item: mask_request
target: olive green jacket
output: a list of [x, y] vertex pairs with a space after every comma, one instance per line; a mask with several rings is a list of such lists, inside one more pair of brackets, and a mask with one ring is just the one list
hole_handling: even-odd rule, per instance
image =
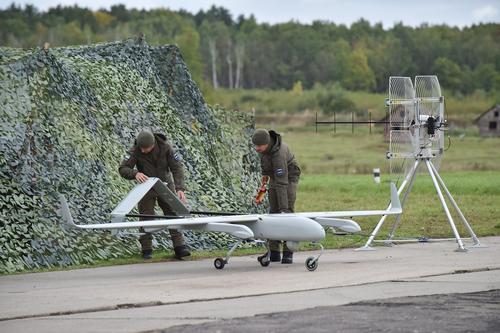
[[147, 177], [157, 177], [168, 184], [169, 187], [175, 189], [176, 191], [185, 190], [184, 183], [184, 173], [180, 154], [175, 152], [171, 145], [166, 141], [166, 137], [161, 134], [155, 133], [155, 145], [153, 151], [147, 154], [143, 154], [135, 141], [133, 148], [129, 149], [129, 154], [123, 159], [119, 167], [119, 172], [122, 177], [126, 179], [133, 180], [138, 172], [144, 173]]
[[269, 133], [271, 138], [271, 142], [267, 150], [260, 155], [261, 161], [261, 167], [262, 175], [270, 177], [270, 188], [273, 188], [276, 192], [278, 201], [279, 211], [286, 211], [288, 208], [288, 199], [287, 188], [290, 182], [298, 183], [301, 172], [300, 168], [293, 154], [286, 143], [282, 142], [280, 134], [272, 130]]

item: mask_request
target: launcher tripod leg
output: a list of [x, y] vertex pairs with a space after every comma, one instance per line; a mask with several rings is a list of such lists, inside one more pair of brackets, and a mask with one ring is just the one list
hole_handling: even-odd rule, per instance
[[481, 244], [478, 238], [470, 225], [463, 214], [458, 205], [447, 188], [445, 184], [434, 165], [430, 161], [429, 163], [433, 172], [447, 196], [450, 201], [458, 214], [462, 222], [468, 231], [473, 241], [473, 243], [472, 247], [478, 248], [481, 247], [487, 247]]
[[[375, 250], [374, 248], [370, 246], [385, 221], [387, 217], [387, 215], [383, 215], [374, 229], [371, 234], [365, 245], [361, 247], [356, 249], [356, 251], [371, 251]], [[417, 169], [420, 162], [421, 161], [417, 160], [408, 176], [405, 179], [398, 190], [398, 195], [400, 195], [405, 187], [409, 180], [414, 178], [414, 174], [415, 174]], [[391, 209], [391, 204], [389, 204], [387, 209]], [[402, 206], [403, 204], [405, 202], [402, 202]]]
[[[405, 192], [401, 202], [402, 207], [403, 207], [407, 199], [407, 198], [413, 187], [416, 176], [417, 171], [419, 166], [421, 162], [421, 160], [417, 160], [415, 163], [413, 168], [410, 174], [410, 182], [406, 191]], [[396, 230], [399, 226], [401, 222], [401, 218], [402, 214], [396, 215], [396, 219], [392, 227], [388, 236], [388, 242], [386, 242], [386, 245], [390, 246], [394, 243], [390, 242], [394, 236]]]
[[432, 163], [427, 159], [425, 162], [430, 175], [432, 179], [433, 183], [438, 195], [451, 227], [458, 244], [457, 252], [465, 252], [467, 251], [464, 246], [454, 222], [449, 210], [442, 193], [438, 182], [436, 176], [432, 167]]

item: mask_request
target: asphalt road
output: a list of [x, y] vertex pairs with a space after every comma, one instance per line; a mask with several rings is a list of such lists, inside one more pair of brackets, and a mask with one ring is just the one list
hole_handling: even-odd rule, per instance
[[269, 332], [281, 332], [285, 333], [302, 332], [395, 332], [500, 332], [500, 290], [493, 290], [473, 293], [424, 296], [404, 297], [353, 303], [349, 305], [321, 307], [303, 310], [267, 314], [219, 321], [195, 325], [182, 325], [163, 330], [155, 330], [150, 332], [159, 333], [191, 333], [204, 332], [208, 333], [239, 332], [254, 333]]
[[[480, 239], [488, 248], [475, 248], [466, 253], [455, 252], [455, 242], [406, 244], [390, 248], [382, 247], [370, 252], [356, 252], [351, 249], [325, 251], [315, 272], [305, 270], [304, 261], [312, 253], [306, 252], [296, 253], [294, 265], [273, 264], [264, 268], [257, 263], [256, 256], [234, 257], [222, 271], [214, 269], [212, 260], [149, 263], [54, 272], [0, 276], [0, 332], [136, 332], [171, 329], [189, 329], [178, 325], [200, 325], [195, 330], [250, 331], [254, 326], [265, 332], [280, 331], [282, 322], [294, 322], [287, 330], [311, 331], [334, 330], [332, 325], [341, 325], [338, 330], [376, 330], [375, 318], [394, 323], [389, 330], [398, 331], [434, 331], [434, 322], [443, 322], [435, 331], [456, 331], [454, 324], [466, 322], [479, 331], [490, 331], [487, 325], [496, 325], [494, 312], [500, 313], [496, 302], [467, 305], [472, 310], [456, 311], [452, 302], [440, 304], [445, 298], [428, 298], [429, 306], [418, 307], [414, 297], [408, 305], [408, 298], [416, 296], [474, 293], [500, 289], [500, 236]], [[405, 312], [416, 317], [413, 322], [405, 317]], [[234, 321], [236, 326], [218, 327]], [[469, 314], [476, 316], [477, 320], [467, 320]], [[498, 294], [492, 294], [493, 299], [498, 300]]]

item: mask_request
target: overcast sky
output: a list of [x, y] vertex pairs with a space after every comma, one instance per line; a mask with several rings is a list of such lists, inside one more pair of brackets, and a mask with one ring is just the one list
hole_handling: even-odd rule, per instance
[[59, 4], [72, 5], [76, 4], [96, 10], [100, 8], [108, 8], [112, 5], [121, 3], [130, 8], [148, 9], [162, 7], [177, 10], [182, 8], [190, 12], [195, 13], [202, 9], [206, 10], [214, 4], [229, 9], [234, 18], [241, 14], [248, 16], [253, 13], [258, 22], [278, 23], [296, 20], [305, 23], [310, 23], [315, 20], [324, 20], [348, 25], [362, 17], [373, 23], [382, 22], [385, 28], [392, 27], [395, 22], [401, 21], [406, 25], [417, 26], [424, 22], [431, 24], [445, 24], [462, 27], [482, 22], [500, 22], [500, 0], [355, 0], [139, 0], [101, 0], [97, 1], [87, 0], [76, 1], [72, 0], [0, 0], [0, 8], [8, 7], [12, 2], [19, 4], [36, 4], [37, 8], [44, 10]]

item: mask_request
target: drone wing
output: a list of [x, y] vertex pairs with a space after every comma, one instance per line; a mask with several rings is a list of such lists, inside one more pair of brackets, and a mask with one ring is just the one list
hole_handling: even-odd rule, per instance
[[61, 207], [60, 212], [65, 223], [71, 227], [80, 229], [103, 230], [125, 229], [138, 228], [163, 228], [183, 230], [196, 230], [220, 232], [224, 232], [241, 239], [246, 239], [255, 237], [252, 230], [246, 226], [238, 223], [251, 222], [255, 222], [259, 220], [259, 215], [238, 215], [206, 217], [201, 217], [179, 218], [154, 220], [91, 224], [75, 224], [70, 211], [66, 198], [62, 195], [59, 196]]
[[320, 224], [325, 227], [331, 227], [338, 228], [346, 232], [353, 233], [361, 231], [361, 229], [358, 223], [350, 219], [345, 219], [346, 217], [350, 218], [367, 216], [388, 215], [402, 214], [402, 209], [401, 205], [395, 184], [391, 182], [391, 203], [387, 210], [370, 210], [348, 211], [317, 212], [312, 212], [296, 213], [296, 215], [311, 218]]
[[402, 209], [401, 205], [395, 184], [391, 182], [391, 203], [388, 209], [384, 210], [370, 210], [348, 211], [342, 211], [320, 212], [310, 212], [296, 213], [296, 215], [302, 216], [314, 219], [319, 218], [331, 218], [354, 217], [370, 216], [385, 215], [397, 215], [402, 213]]

